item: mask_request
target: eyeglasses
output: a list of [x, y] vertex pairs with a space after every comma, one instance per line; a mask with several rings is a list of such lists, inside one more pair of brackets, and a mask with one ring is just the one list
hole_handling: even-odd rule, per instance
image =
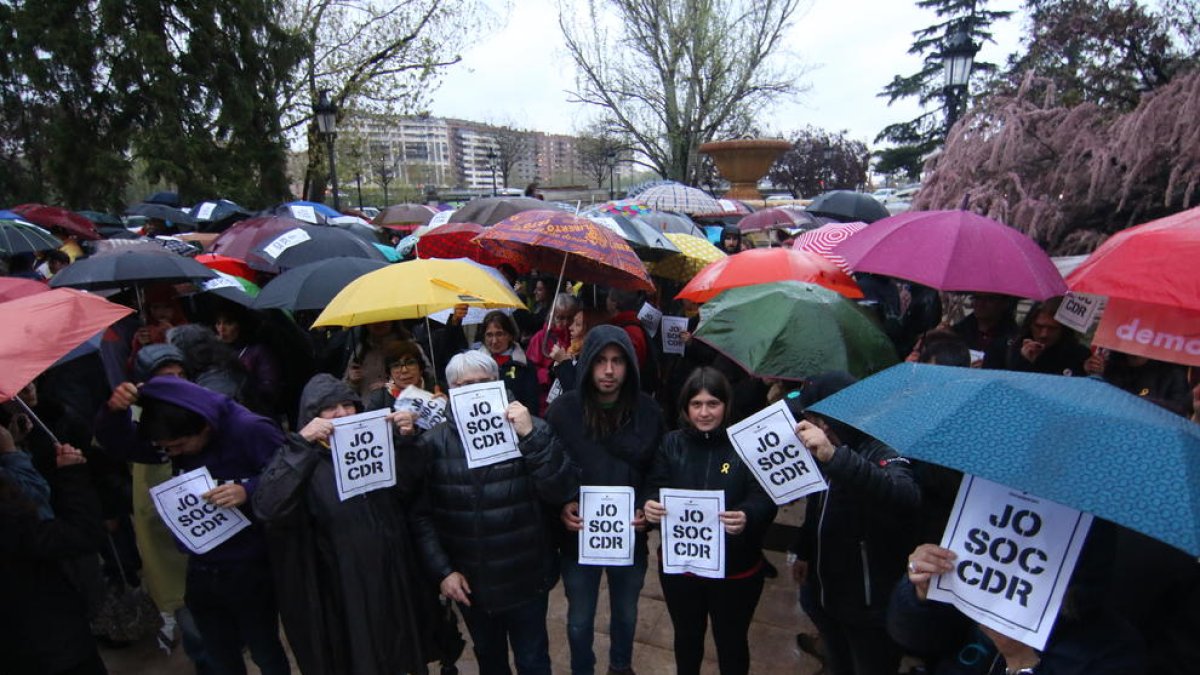
[[417, 359], [407, 358], [395, 361], [392, 365], [393, 368], [404, 368], [417, 367], [421, 364]]

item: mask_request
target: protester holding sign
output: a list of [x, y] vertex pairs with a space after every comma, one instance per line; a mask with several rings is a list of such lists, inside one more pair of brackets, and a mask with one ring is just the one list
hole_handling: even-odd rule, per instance
[[1078, 342], [1077, 335], [1054, 318], [1062, 301], [1061, 296], [1033, 305], [1026, 318], [1020, 335], [1010, 347], [1007, 356], [1007, 368], [1019, 371], [1076, 376], [1086, 376], [1084, 365], [1090, 355], [1089, 349]]
[[[612, 325], [599, 325], [587, 333], [580, 359], [582, 380], [579, 388], [556, 399], [547, 412], [547, 420], [563, 443], [572, 463], [578, 467], [581, 485], [626, 486], [640, 492], [664, 430], [661, 409], [640, 387], [636, 353], [626, 330]], [[583, 527], [578, 500], [573, 498], [563, 508], [560, 516], [569, 534], [563, 543], [563, 582], [568, 601], [568, 634], [573, 674], [591, 674], [596, 664], [593, 649], [594, 624], [601, 577], [607, 574], [610, 605], [610, 631], [609, 672], [621, 673], [631, 671], [633, 641], [637, 618], [637, 604], [647, 568], [647, 549], [643, 516], [639, 508], [630, 526], [637, 528], [633, 566], [598, 566], [578, 564], [577, 532]]]
[[427, 364], [420, 348], [413, 340], [398, 340], [384, 346], [384, 367], [388, 377], [384, 386], [369, 393], [364, 401], [366, 410], [390, 409], [399, 395], [410, 385], [422, 389], [433, 390], [437, 384], [432, 377], [427, 377]]
[[677, 671], [680, 675], [698, 674], [703, 659], [705, 632], [711, 619], [721, 675], [748, 673], [750, 661], [748, 629], [763, 589], [765, 562], [762, 552], [763, 539], [778, 509], [739, 457], [725, 432], [731, 408], [732, 389], [724, 375], [709, 366], [695, 370], [683, 385], [679, 406], [680, 428], [667, 434], [657, 451], [646, 486], [644, 506], [648, 522], [657, 524], [667, 515], [657, 495], [662, 487], [698, 490], [723, 490], [726, 510], [718, 515], [725, 529], [725, 578], [709, 579], [690, 575], [660, 574], [661, 585], [675, 631], [674, 646]]
[[[348, 384], [328, 374], [318, 374], [309, 381], [302, 393], [298, 418], [305, 426], [291, 434], [262, 477], [253, 501], [255, 513], [266, 523], [281, 616], [299, 666], [306, 675], [420, 672], [432, 658], [429, 638], [437, 608], [436, 595], [420, 573], [406, 517], [413, 497], [417, 467], [414, 448], [395, 453], [396, 485], [341, 500], [334, 475], [342, 459], [331, 454], [330, 443], [336, 421], [361, 411], [360, 397]], [[390, 413], [388, 421], [399, 434], [412, 433], [414, 426], [411, 413]]]
[[[176, 377], [154, 377], [139, 388], [130, 383], [120, 384], [107, 402], [108, 413], [99, 417], [95, 435], [108, 452], [127, 460], [159, 464], [162, 452], [171, 460], [177, 475], [206, 467], [218, 486], [203, 494], [193, 513], [181, 513], [181, 524], [200, 536], [205, 530], [222, 526], [219, 509], [238, 509], [244, 516], [251, 517], [249, 503], [258, 485], [260, 474], [285, 438], [273, 421], [253, 413], [227, 397]], [[206, 553], [191, 553], [187, 571], [185, 603], [193, 615], [210, 658], [222, 672], [244, 673], [243, 648], [247, 646], [256, 665], [265, 674], [290, 673], [290, 668], [278, 636], [278, 618], [265, 541], [258, 525], [244, 528]], [[129, 408], [136, 402], [142, 406], [142, 415], [136, 429]]]
[[[421, 484], [411, 520], [425, 571], [439, 583], [442, 594], [457, 602], [472, 638], [474, 651], [482, 674], [509, 673], [509, 644], [519, 673], [550, 674], [550, 662], [545, 621], [549, 590], [555, 578], [555, 558], [546, 519], [578, 490], [573, 470], [553, 432], [543, 420], [532, 417], [524, 405], [513, 401], [504, 413], [518, 437], [519, 457], [473, 469], [468, 468], [467, 453], [452, 412], [447, 421], [420, 435], [416, 445], [422, 457]], [[499, 380], [499, 370], [493, 357], [474, 350], [451, 358], [445, 373], [451, 388]]]
[[[950, 550], [933, 544], [921, 544], [910, 553], [907, 577], [896, 586], [888, 611], [888, 631], [908, 652], [923, 658], [931, 675], [1126, 675], [1146, 672], [1142, 641], [1126, 620], [1106, 606], [1107, 584], [1113, 553], [1113, 532], [1110, 524], [1096, 520], [1086, 540], [1054, 628], [1043, 650], [1038, 650], [974, 622], [949, 604], [926, 600], [931, 579], [940, 574], [954, 575], [961, 560]], [[1127, 578], [1117, 583], [1132, 583]]]
[[901, 655], [884, 628], [888, 595], [901, 574], [917, 528], [916, 518], [921, 498], [908, 461], [886, 445], [836, 421], [803, 410], [857, 381], [846, 372], [829, 372], [805, 381], [800, 397], [787, 399], [797, 417], [804, 415], [795, 432], [816, 459], [829, 484], [829, 490], [808, 498], [805, 521], [792, 551], [797, 555], [792, 575], [801, 586], [801, 605], [824, 637], [829, 667], [834, 675], [895, 675]]

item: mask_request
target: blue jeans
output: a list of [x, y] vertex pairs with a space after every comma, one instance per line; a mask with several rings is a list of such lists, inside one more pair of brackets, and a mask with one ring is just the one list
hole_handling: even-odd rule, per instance
[[459, 609], [470, 634], [473, 648], [481, 675], [509, 675], [508, 649], [510, 644], [517, 672], [522, 675], [550, 675], [551, 671], [546, 624], [548, 593], [542, 592], [529, 601], [510, 609], [498, 612], [490, 612], [460, 605]]
[[253, 660], [263, 675], [289, 675], [291, 669], [279, 638], [278, 616], [269, 566], [265, 560], [213, 565], [198, 563], [194, 558], [189, 561], [186, 579], [185, 602], [200, 633], [214, 672], [224, 675], [244, 675], [246, 671], [242, 654], [243, 647], [247, 647]]
[[634, 565], [625, 567], [581, 565], [575, 560], [564, 558], [562, 562], [562, 578], [568, 602], [568, 636], [571, 655], [571, 670], [574, 675], [591, 675], [594, 671], [596, 660], [593, 650], [594, 626], [601, 575], [606, 572], [609, 586], [610, 620], [609, 631], [610, 641], [609, 668], [617, 670], [631, 668], [634, 635], [637, 621], [638, 602], [647, 568], [647, 558], [638, 555]]

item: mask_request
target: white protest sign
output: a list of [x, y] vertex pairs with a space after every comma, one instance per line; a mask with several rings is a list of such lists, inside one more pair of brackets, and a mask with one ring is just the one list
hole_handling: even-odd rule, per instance
[[628, 486], [580, 486], [579, 513], [583, 520], [583, 528], [579, 533], [579, 552], [578, 563], [583, 565], [631, 566], [634, 562], [634, 530], [633, 526], [635, 493], [633, 488]]
[[799, 440], [794, 431], [796, 423], [784, 399], [727, 428], [727, 433], [733, 445], [745, 464], [750, 467], [754, 476], [777, 505], [782, 505], [813, 493], [827, 489], [827, 484], [810, 452]]
[[205, 291], [210, 291], [221, 288], [232, 288], [240, 291], [245, 292], [245, 287], [230, 277], [218, 273], [218, 277], [201, 282], [200, 286]]
[[289, 207], [293, 217], [299, 220], [318, 225], [319, 221], [314, 207], [309, 205], [292, 205]]
[[273, 259], [277, 258], [286, 250], [291, 247], [310, 240], [311, 236], [305, 231], [299, 228], [294, 228], [280, 235], [269, 244], [263, 248], [264, 253]]
[[250, 521], [236, 508], [217, 507], [200, 496], [214, 488], [214, 482], [207, 468], [201, 468], [182, 474], [151, 488], [150, 495], [161, 518], [175, 536], [193, 553], [200, 554], [209, 552], [249, 525]]
[[547, 394], [546, 402], [547, 404], [551, 403], [563, 393], [563, 386], [560, 380], [556, 378], [552, 384]]
[[941, 545], [957, 554], [954, 572], [935, 576], [931, 582], [927, 598], [951, 603], [971, 619], [1038, 650], [1043, 649], [1054, 625], [1068, 583], [1092, 520], [1091, 515], [968, 474], [963, 478]]
[[738, 209], [736, 204], [732, 200], [724, 199], [717, 200], [721, 207], [724, 212], [731, 213], [736, 213]]
[[968, 350], [969, 354], [970, 362], [973, 367], [977, 364], [982, 364], [985, 358], [986, 354], [983, 350]]
[[644, 303], [638, 313], [637, 317], [649, 336], [653, 337], [657, 335], [659, 324], [663, 315], [661, 311], [649, 303]]
[[515, 431], [506, 416], [508, 400], [504, 382], [496, 381], [458, 387], [450, 390], [450, 406], [466, 456], [468, 468], [478, 468], [520, 457]]
[[446, 420], [446, 399], [439, 397], [435, 397], [432, 393], [411, 385], [403, 390], [396, 399], [393, 405], [394, 411], [410, 411], [416, 415], [416, 425], [423, 429], [430, 429]]
[[685, 351], [685, 345], [682, 334], [687, 331], [687, 325], [688, 321], [686, 317], [668, 316], [661, 317], [663, 348], [664, 354], [674, 354], [683, 355]]
[[335, 428], [330, 440], [339, 497], [343, 502], [354, 496], [379, 489], [394, 486], [397, 481], [392, 429], [387, 416], [390, 412], [386, 408], [332, 420]]
[[1101, 296], [1080, 293], [1068, 292], [1064, 297], [1054, 317], [1056, 321], [1080, 333], [1086, 333], [1091, 327], [1101, 306]]
[[427, 230], [433, 229], [448, 223], [454, 212], [454, 210], [448, 210], [446, 211], [441, 211], [433, 215], [426, 224]]
[[214, 202], [204, 202], [200, 206], [196, 216], [197, 220], [209, 220], [218, 204]]
[[660, 492], [661, 503], [666, 510], [661, 526], [663, 559], [663, 572], [669, 574], [690, 573], [707, 578], [723, 578], [725, 574], [725, 531], [717, 516], [725, 507], [723, 490], [686, 490], [663, 488]]

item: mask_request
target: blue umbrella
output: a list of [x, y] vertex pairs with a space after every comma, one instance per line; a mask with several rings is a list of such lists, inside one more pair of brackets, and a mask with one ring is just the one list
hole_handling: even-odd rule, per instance
[[[339, 217], [343, 215], [328, 205], [310, 201], [298, 200], [282, 204], [274, 209], [274, 213], [285, 215], [315, 224], [324, 224], [328, 219]], [[310, 220], [306, 213], [310, 207], [316, 220]], [[298, 209], [292, 207], [300, 207]]]
[[811, 410], [855, 427], [898, 449], [903, 454], [975, 475], [1108, 519], [1196, 555], [1200, 555], [1200, 426], [1097, 379], [905, 363], [885, 370], [817, 403]]
[[402, 257], [394, 247], [379, 243], [372, 243], [384, 256], [388, 262], [397, 262], [401, 261]]

